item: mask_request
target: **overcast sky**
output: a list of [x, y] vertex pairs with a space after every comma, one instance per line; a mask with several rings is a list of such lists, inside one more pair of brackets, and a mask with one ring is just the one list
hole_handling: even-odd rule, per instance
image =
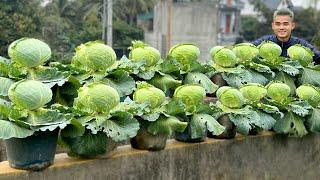
[[[306, 7], [310, 6], [310, 2], [309, 4], [310, 0], [292, 0], [293, 5], [296, 6], [301, 6]], [[320, 0], [318, 3], [318, 9], [320, 6]]]

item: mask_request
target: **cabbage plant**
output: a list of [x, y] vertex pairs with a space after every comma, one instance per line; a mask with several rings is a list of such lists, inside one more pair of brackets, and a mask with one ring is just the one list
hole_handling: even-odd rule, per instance
[[15, 81], [18, 81], [22, 79], [27, 79], [39, 81], [46, 84], [50, 87], [63, 85], [67, 80], [70, 74], [67, 72], [61, 71], [57, 68], [50, 66], [45, 65], [45, 62], [49, 60], [51, 56], [51, 50], [49, 46], [44, 42], [37, 39], [31, 38], [21, 38], [11, 43], [8, 49], [8, 55], [12, 59], [0, 58], [0, 75], [4, 77], [9, 78]]
[[176, 133], [176, 139], [182, 141], [194, 142], [199, 140], [206, 136], [206, 131], [212, 132], [213, 135], [219, 135], [223, 132], [225, 128], [219, 124], [213, 116], [212, 117], [213, 112], [209, 106], [209, 105], [204, 103], [204, 98], [206, 94], [205, 90], [202, 86], [195, 84], [186, 84], [176, 88], [172, 99], [166, 106], [166, 113], [177, 118], [183, 122], [187, 122], [188, 125], [183, 133]]
[[37, 131], [45, 131], [47, 130], [52, 131], [58, 128], [62, 129], [66, 127], [70, 122], [70, 118], [66, 114], [62, 114], [59, 110], [52, 109], [48, 103], [52, 100], [52, 92], [50, 88], [46, 85], [38, 81], [32, 80], [27, 80], [25, 79], [14, 83], [9, 81], [10, 86], [1, 86], [0, 91], [5, 92], [0, 100], [0, 126], [2, 127], [0, 130], [0, 139], [20, 138], [24, 138], [33, 135]]
[[[170, 116], [167, 112], [166, 107], [169, 101], [165, 96], [164, 92], [162, 90], [155, 87], [145, 82], [137, 82], [137, 88], [133, 95], [133, 102], [128, 97], [124, 103], [129, 107], [130, 107], [128, 111], [132, 112], [132, 113], [138, 120], [141, 128], [138, 134], [137, 140], [144, 141], [144, 140], [140, 138], [148, 138], [143, 135], [145, 130], [150, 134], [154, 136], [162, 136], [166, 138], [174, 132], [182, 132], [186, 128], [187, 124], [186, 122], [182, 122], [173, 116]], [[136, 143], [142, 143], [141, 141]]]
[[312, 62], [314, 54], [310, 49], [299, 44], [295, 44], [295, 45], [289, 47], [287, 51], [290, 58], [292, 60], [298, 61], [304, 67], [308, 65]]
[[129, 59], [133, 61], [145, 61], [145, 65], [148, 67], [153, 66], [159, 61], [160, 61], [161, 57], [160, 52], [156, 49], [150, 46], [149, 46], [141, 41], [134, 41], [133, 40], [132, 45], [130, 48]]
[[232, 87], [226, 86], [220, 87], [217, 91], [218, 102], [213, 107], [217, 109], [216, 117], [219, 118], [223, 116], [227, 115], [228, 119], [234, 124], [238, 132], [247, 136], [250, 132], [254, 132], [264, 130], [268, 130], [272, 128], [276, 121], [270, 114], [279, 112], [278, 108], [273, 106], [263, 104], [259, 101], [267, 94], [266, 90], [262, 85], [254, 84], [249, 84], [240, 88], [240, 90]]
[[235, 45], [232, 49], [232, 50], [235, 54], [238, 59], [239, 57], [240, 62], [249, 61], [251, 61], [254, 57], [258, 56], [259, 52], [259, 49], [254, 45], [250, 43], [242, 43]]
[[262, 43], [258, 46], [259, 50], [259, 55], [263, 58], [270, 61], [279, 57], [280, 57], [282, 51], [281, 47], [277, 44], [273, 42], [269, 41], [267, 41]]
[[200, 50], [195, 44], [189, 43], [179, 43], [170, 48], [168, 55], [171, 57], [172, 57], [177, 61], [182, 72], [188, 72], [192, 71], [195, 67], [193, 66], [197, 66], [199, 57], [200, 57]]
[[70, 155], [77, 156], [90, 157], [99, 155], [105, 153], [107, 150], [106, 144], [110, 143], [113, 147], [115, 142], [122, 141], [135, 136], [139, 128], [139, 123], [121, 104], [118, 92], [113, 88], [107, 85], [100, 83], [93, 83], [91, 84], [85, 85], [78, 90], [78, 96], [74, 102], [73, 108], [64, 107], [60, 107], [61, 109], [65, 109], [66, 113], [72, 114], [73, 118], [73, 123], [69, 125], [66, 129], [62, 131], [61, 136], [62, 141], [70, 150]]
[[263, 86], [260, 84], [255, 83], [251, 83], [243, 86], [239, 89], [242, 94], [247, 101], [259, 101], [267, 95], [267, 89]]
[[311, 106], [316, 107], [319, 105], [320, 101], [320, 94], [318, 88], [317, 88], [314, 86], [305, 84], [300, 86], [296, 89], [296, 94], [299, 98], [299, 99], [308, 101], [308, 102]]
[[189, 111], [193, 111], [198, 104], [203, 102], [204, 99], [206, 95], [205, 89], [202, 86], [194, 84], [186, 84], [181, 86], [180, 86], [177, 88], [176, 89], [173, 96], [173, 99], [177, 99], [182, 101], [186, 106], [186, 109]]
[[104, 71], [111, 67], [115, 62], [117, 58], [115, 53], [113, 49], [109, 46], [102, 43], [98, 41], [89, 41], [88, 43], [82, 44], [77, 47], [76, 48], [76, 52], [71, 62], [74, 66], [80, 69], [82, 69], [86, 71]]
[[[220, 45], [218, 48], [217, 47], [213, 47], [210, 52], [211, 52], [211, 57], [214, 63], [218, 65], [219, 66], [227, 68], [234, 67], [237, 65], [238, 61], [236, 56], [234, 52], [231, 50], [227, 48], [220, 48]], [[215, 49], [219, 49], [217, 50]]]
[[134, 75], [136, 80], [149, 80], [154, 77], [156, 72], [159, 71], [161, 63], [163, 62], [159, 51], [153, 47], [141, 41], [132, 41], [132, 45], [129, 48], [130, 52], [129, 53], [129, 58], [128, 58], [124, 56], [120, 59], [119, 64], [120, 64], [118, 68], [122, 69], [133, 75]]
[[283, 116], [274, 118], [277, 120], [274, 126], [274, 130], [278, 133], [282, 134], [286, 134], [290, 136], [301, 137], [308, 133], [304, 123], [306, 117], [311, 113], [312, 107], [307, 101], [303, 100], [298, 100], [293, 97], [290, 92], [290, 88], [287, 84], [280, 82], [271, 82], [266, 86], [267, 90], [267, 96], [270, 98], [266, 98], [267, 103], [278, 108], [283, 114]]
[[267, 93], [268, 97], [269, 97], [274, 100], [278, 102], [282, 102], [283, 101], [287, 98], [289, 97], [291, 91], [289, 86], [287, 84], [280, 82], [274, 82], [267, 85]]

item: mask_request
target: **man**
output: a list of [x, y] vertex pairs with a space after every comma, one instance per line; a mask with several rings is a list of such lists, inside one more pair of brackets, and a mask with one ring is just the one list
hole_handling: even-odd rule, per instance
[[311, 49], [314, 53], [313, 59], [316, 65], [320, 63], [320, 51], [318, 51], [315, 47], [305, 40], [300, 38], [295, 37], [291, 35], [292, 31], [295, 27], [294, 18], [294, 13], [290, 10], [286, 8], [283, 8], [278, 10], [274, 12], [273, 18], [272, 27], [274, 34], [275, 35], [267, 35], [260, 38], [252, 42], [253, 44], [258, 45], [262, 43], [264, 41], [271, 41], [276, 43], [282, 48], [282, 52], [281, 56], [283, 56], [287, 57], [287, 49], [291, 46], [295, 44], [300, 44]]

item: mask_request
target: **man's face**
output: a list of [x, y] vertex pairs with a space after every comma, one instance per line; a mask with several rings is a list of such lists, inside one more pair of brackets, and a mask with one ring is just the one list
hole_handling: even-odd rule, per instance
[[290, 37], [291, 33], [295, 26], [295, 24], [290, 16], [286, 15], [279, 15], [275, 17], [272, 23], [272, 28], [275, 34], [278, 38], [279, 40], [283, 41], [287, 41]]

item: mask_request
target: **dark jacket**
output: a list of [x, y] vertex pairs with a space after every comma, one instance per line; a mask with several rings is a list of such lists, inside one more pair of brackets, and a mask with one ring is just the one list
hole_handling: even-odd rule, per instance
[[276, 43], [282, 48], [282, 52], [281, 56], [288, 57], [287, 53], [287, 49], [291, 46], [295, 44], [299, 44], [309, 48], [314, 52], [313, 61], [314, 59], [315, 64], [320, 64], [320, 51], [318, 51], [315, 47], [305, 40], [303, 39], [292, 36], [290, 38], [287, 42], [283, 42], [277, 39], [276, 35], [266, 35], [262, 37], [252, 42], [250, 42], [257, 46], [257, 45], [261, 44], [264, 41], [271, 41]]

